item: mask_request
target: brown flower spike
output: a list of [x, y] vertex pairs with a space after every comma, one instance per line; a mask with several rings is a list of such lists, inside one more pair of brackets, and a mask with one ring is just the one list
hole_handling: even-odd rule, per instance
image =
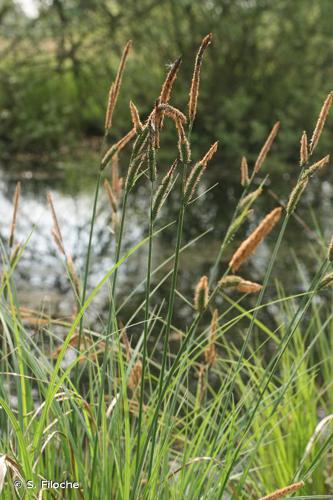
[[199, 49], [197, 53], [194, 68], [191, 85], [189, 101], [189, 118], [192, 124], [194, 120], [196, 115], [197, 108], [197, 104], [199, 92], [200, 76], [202, 62], [204, 53], [206, 49], [212, 40], [212, 33], [210, 33], [204, 37], [202, 41]]
[[105, 130], [111, 128], [112, 124], [112, 120], [113, 114], [119, 93], [120, 88], [123, 74], [128, 56], [130, 50], [132, 46], [132, 42], [133, 41], [129, 40], [126, 45], [123, 51], [114, 83], [111, 85], [108, 98], [108, 102], [106, 115], [105, 120]]
[[286, 496], [286, 495], [297, 491], [304, 486], [304, 482], [303, 481], [299, 481], [283, 488], [279, 489], [274, 492], [270, 494], [260, 498], [259, 500], [277, 500]]
[[52, 219], [53, 223], [52, 235], [57, 246], [60, 252], [64, 255], [66, 255], [65, 249], [64, 248], [64, 244], [60, 228], [55, 209], [53, 201], [52, 193], [48, 193], [47, 196], [48, 201], [51, 212]]
[[128, 387], [133, 391], [138, 388], [139, 385], [141, 380], [142, 370], [142, 364], [140, 360], [138, 360], [134, 365], [130, 373], [128, 384]]
[[236, 251], [232, 257], [229, 263], [229, 267], [235, 272], [254, 252], [259, 245], [268, 234], [269, 234], [280, 219], [282, 211], [282, 207], [277, 207], [268, 214], [261, 222], [258, 226], [253, 232], [240, 246]]
[[230, 275], [225, 277], [224, 277], [219, 281], [219, 285], [222, 290], [231, 288], [236, 291], [243, 293], [256, 293], [260, 291], [262, 287], [260, 284], [246, 280], [239, 276], [235, 275]]
[[200, 313], [204, 311], [206, 308], [208, 304], [209, 291], [208, 286], [208, 277], [206, 276], [202, 276], [199, 281], [197, 285], [195, 290], [194, 303], [195, 310]]
[[244, 188], [245, 187], [249, 184], [249, 182], [248, 165], [247, 160], [245, 156], [243, 156], [241, 160], [241, 184]]
[[177, 77], [177, 75], [182, 59], [180, 56], [172, 65], [169, 71], [162, 87], [162, 89], [160, 95], [160, 102], [163, 103], [168, 103], [174, 83]]
[[300, 143], [300, 166], [303, 166], [308, 160], [308, 144], [307, 135], [305, 131], [303, 131], [303, 132]]
[[14, 237], [16, 225], [18, 208], [19, 204], [20, 197], [21, 191], [21, 184], [19, 181], [16, 186], [16, 187], [13, 199], [13, 212], [12, 221], [10, 229], [9, 243], [9, 247], [12, 248], [14, 243]]
[[216, 340], [218, 325], [218, 317], [219, 317], [217, 308], [213, 312], [208, 339], [208, 343], [204, 351], [204, 356], [206, 364], [212, 366], [215, 364], [217, 356], [215, 342], [216, 344]]
[[328, 114], [330, 108], [332, 104], [333, 94], [333, 92], [330, 92], [324, 102], [319, 115], [310, 143], [310, 153], [312, 153], [315, 149], [318, 143], [324, 127]]
[[196, 187], [199, 182], [202, 175], [207, 166], [208, 163], [216, 153], [218, 146], [218, 142], [215, 142], [210, 148], [203, 158], [193, 166], [187, 179], [184, 191], [184, 202], [187, 203], [191, 200], [195, 191]]
[[272, 145], [276, 136], [280, 126], [280, 122], [279, 121], [274, 124], [274, 125], [268, 137], [259, 154], [255, 163], [254, 169], [254, 173], [257, 173], [261, 168]]
[[105, 179], [104, 182], [104, 187], [108, 197], [109, 201], [111, 207], [114, 212], [117, 212], [117, 202], [116, 198], [114, 194], [111, 186], [107, 179]]
[[104, 169], [115, 154], [120, 152], [133, 138], [136, 134], [136, 129], [132, 128], [129, 132], [116, 143], [109, 148], [104, 155], [101, 162], [101, 168]]
[[133, 126], [138, 134], [139, 133], [142, 131], [143, 127], [142, 123], [141, 122], [138, 110], [134, 103], [131, 100], [130, 103], [130, 108]]

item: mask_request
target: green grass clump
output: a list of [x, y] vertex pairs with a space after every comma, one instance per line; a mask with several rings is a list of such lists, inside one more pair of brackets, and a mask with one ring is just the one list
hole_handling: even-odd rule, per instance
[[[299, 290], [298, 262], [295, 256], [295, 293], [287, 295], [279, 281], [273, 282], [273, 273], [293, 211], [273, 211], [274, 219], [266, 217], [243, 243], [236, 267], [242, 267], [270, 230], [273, 249], [262, 275], [262, 285], [245, 279], [243, 271], [232, 278], [228, 264], [235, 236], [261, 192], [251, 193], [277, 131], [276, 124], [259, 154], [259, 161], [248, 179], [208, 276], [198, 276], [195, 301], [182, 293], [182, 259], [204, 234], [185, 242], [186, 215], [198, 198], [198, 164], [206, 167], [217, 148], [216, 143], [202, 159], [190, 159], [191, 133], [195, 123], [203, 49], [201, 45], [191, 86], [190, 107], [191, 121], [186, 131], [184, 114], [168, 103], [179, 66], [179, 60], [170, 68], [161, 94], [143, 125], [135, 127], [135, 137], [125, 183], [118, 175], [118, 156], [133, 137], [134, 133], [128, 134], [113, 146], [109, 144], [110, 128], [106, 128], [94, 198], [85, 267], [79, 275], [63, 240], [54, 204], [49, 195], [53, 221], [53, 235], [73, 289], [76, 310], [73, 318], [62, 320], [20, 307], [14, 275], [31, 237], [14, 249], [15, 224], [11, 228], [10, 244], [2, 242], [1, 320], [0, 437], [1, 443], [0, 482], [2, 498], [61, 498], [62, 490], [50, 489], [42, 480], [78, 481], [78, 489], [66, 489], [66, 498], [116, 499], [195, 498], [259, 498], [280, 489], [277, 498], [298, 490], [308, 498], [333, 493], [330, 459], [332, 434], [331, 414], [333, 401], [331, 396], [333, 311], [329, 300], [317, 300], [330, 292], [318, 289], [331, 266], [331, 252], [326, 251], [327, 244], [318, 238], [316, 254], [319, 268], [308, 284]], [[115, 237], [114, 264], [93, 289], [88, 288], [95, 223], [97, 217], [101, 185], [108, 176], [111, 161], [112, 180], [106, 184], [113, 209], [113, 226]], [[146, 237], [129, 250], [124, 251], [123, 238], [127, 225], [128, 207], [138, 182], [146, 183], [149, 196]], [[141, 250], [146, 250], [146, 277], [126, 298], [121, 296], [118, 278], [119, 269], [138, 256]], [[179, 136], [175, 162], [167, 177], [160, 172], [159, 149], [163, 139], [163, 123], [171, 119]], [[163, 203], [168, 203], [169, 192], [176, 193], [178, 208], [177, 218], [161, 227], [155, 200], [163, 186]], [[103, 287], [109, 291], [108, 311], [102, 327], [89, 324], [88, 314]], [[166, 261], [156, 262], [154, 244], [157, 236], [167, 230], [174, 232], [174, 247]], [[298, 184], [304, 178], [315, 151], [312, 147], [299, 173]], [[184, 325], [177, 325], [175, 311], [180, 305], [189, 311]], [[128, 44], [115, 81], [121, 82], [130, 44]], [[156, 299], [159, 289], [167, 282], [169, 294], [162, 302]], [[127, 306], [137, 296], [141, 301], [129, 318]], [[117, 96], [111, 88], [108, 112], [115, 109]], [[17, 189], [13, 219], [15, 223], [19, 209], [19, 193]], [[327, 118], [328, 109], [323, 109], [315, 133]], [[190, 197], [187, 192], [189, 180], [194, 179]], [[68, 362], [67, 355], [69, 349], [77, 355]], [[133, 328], [141, 334], [133, 341]], [[273, 296], [266, 298], [268, 286]]]

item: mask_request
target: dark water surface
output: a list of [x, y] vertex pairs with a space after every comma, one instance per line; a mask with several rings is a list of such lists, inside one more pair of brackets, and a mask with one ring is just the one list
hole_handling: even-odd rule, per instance
[[[51, 237], [52, 222], [46, 199], [47, 191], [52, 192], [66, 249], [72, 256], [78, 270], [82, 271], [86, 253], [96, 174], [95, 161], [81, 160], [52, 165], [28, 161], [15, 164], [2, 164], [0, 170], [0, 190], [1, 238], [6, 247], [12, 212], [12, 199], [16, 183], [20, 179], [22, 186], [22, 192], [17, 223], [16, 242], [24, 242], [32, 230], [31, 238], [15, 272], [18, 292], [22, 305], [46, 312], [56, 317], [69, 315], [73, 312], [74, 300], [61, 257]], [[241, 191], [238, 178], [238, 166], [227, 168], [212, 164], [200, 187], [201, 193], [218, 182], [215, 187], [190, 206], [185, 219], [184, 244], [210, 230], [182, 255], [178, 285], [179, 290], [188, 300], [192, 301], [194, 285], [203, 273], [208, 273], [215, 260], [222, 239]], [[332, 204], [333, 194], [331, 173], [327, 170], [318, 178], [313, 178], [298, 210], [299, 220], [292, 220], [287, 230], [286, 238], [281, 249], [274, 275], [290, 293], [302, 291], [313, 275], [318, 266], [318, 259], [325, 253], [316, 233], [322, 231], [327, 243], [333, 229]], [[89, 289], [93, 287], [112, 265], [115, 248], [115, 238], [111, 228], [111, 212], [106, 195], [102, 188], [93, 242], [93, 250]], [[285, 176], [274, 174], [255, 206], [253, 213], [230, 246], [218, 272], [223, 271], [230, 255], [242, 238], [249, 233], [266, 213], [277, 205], [277, 201], [272, 198], [272, 192], [285, 203], [295, 180], [295, 167], [287, 167]], [[124, 238], [124, 249], [129, 249], [147, 235], [148, 190], [143, 181], [129, 199], [127, 223]], [[119, 303], [145, 278], [146, 250], [144, 246], [121, 267], [119, 274]], [[246, 278], [261, 282], [271, 254], [275, 232], [258, 249], [256, 254], [240, 272]], [[175, 238], [175, 226], [171, 226], [154, 240], [154, 267], [170, 256]], [[157, 226], [161, 227], [177, 219], [178, 195], [175, 190], [158, 220]], [[91, 322], [97, 321], [107, 308], [108, 290], [105, 286], [88, 312]], [[141, 284], [137, 294], [123, 307], [122, 314], [125, 322], [142, 300], [144, 288]], [[183, 300], [178, 299], [176, 313], [177, 320], [184, 324], [191, 311]], [[155, 294], [154, 304], [160, 304], [167, 298], [169, 281], [166, 281]], [[152, 278], [155, 285], [170, 268], [169, 264]], [[275, 288], [273, 279], [268, 294], [275, 296]]]

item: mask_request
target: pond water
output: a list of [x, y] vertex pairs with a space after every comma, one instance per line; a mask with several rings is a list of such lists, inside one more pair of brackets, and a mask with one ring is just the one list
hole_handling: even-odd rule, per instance
[[[82, 271], [85, 259], [96, 175], [97, 158], [49, 165], [44, 162], [26, 161], [14, 164], [2, 163], [0, 170], [0, 205], [2, 242], [6, 247], [12, 212], [12, 199], [16, 183], [20, 179], [22, 192], [17, 223], [16, 242], [24, 242], [31, 232], [29, 242], [15, 272], [18, 294], [22, 305], [38, 311], [45, 311], [55, 317], [69, 316], [73, 311], [74, 304], [73, 294], [65, 272], [63, 260], [54, 243], [51, 234], [52, 223], [46, 197], [48, 191], [52, 192], [66, 249], [72, 256], [78, 271]], [[185, 219], [184, 244], [198, 237], [198, 240], [182, 254], [180, 269], [179, 290], [188, 300], [192, 300], [194, 286], [201, 275], [208, 272], [214, 261], [240, 192], [238, 166], [234, 168], [212, 164], [201, 185], [201, 193], [219, 183], [190, 207]], [[288, 292], [294, 293], [304, 289], [318, 266], [318, 257], [325, 254], [315, 231], [322, 230], [328, 243], [333, 230], [332, 207], [333, 194], [331, 173], [327, 170], [317, 178], [313, 178], [297, 212], [299, 218], [291, 221], [279, 257], [274, 276], [279, 279]], [[105, 192], [102, 189], [98, 207], [98, 215], [94, 232], [89, 289], [93, 287], [112, 265], [115, 248], [115, 238], [111, 228], [111, 212]], [[284, 176], [273, 174], [255, 207], [254, 213], [231, 245], [220, 267], [220, 273], [224, 269], [228, 258], [239, 242], [277, 202], [271, 196], [276, 195], [285, 202], [295, 179], [295, 167], [289, 166]], [[124, 250], [129, 249], [146, 236], [148, 217], [148, 193], [144, 181], [130, 197], [127, 222], [124, 238]], [[128, 260], [119, 273], [119, 298], [120, 302], [145, 278], [146, 246]], [[272, 248], [273, 234], [258, 249], [255, 255], [240, 272], [244, 277], [257, 281], [262, 281]], [[170, 256], [175, 237], [175, 227], [170, 227], [158, 235], [154, 242], [154, 268]], [[102, 317], [108, 305], [108, 290], [105, 286], [89, 310], [89, 318], [92, 323]], [[175, 191], [158, 219], [158, 226], [162, 227], [176, 219], [178, 197]], [[135, 295], [122, 310], [125, 322], [143, 298], [144, 287], [142, 283]], [[176, 309], [176, 319], [184, 324], [191, 309], [179, 298]], [[169, 281], [166, 281], [156, 292], [154, 302], [160, 304], [167, 299]], [[155, 284], [170, 267], [170, 263], [152, 278]], [[276, 294], [273, 280], [268, 294]], [[209, 231], [203, 238], [199, 236]]]

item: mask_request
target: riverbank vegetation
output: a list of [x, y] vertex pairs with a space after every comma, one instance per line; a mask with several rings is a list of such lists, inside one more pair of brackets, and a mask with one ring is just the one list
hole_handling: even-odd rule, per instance
[[[25, 188], [18, 183], [13, 202], [13, 215], [7, 240], [2, 241], [0, 422], [1, 440], [0, 484], [2, 498], [61, 498], [60, 491], [42, 490], [40, 480], [78, 481], [79, 490], [66, 490], [66, 498], [214, 498], [275, 499], [297, 494], [304, 498], [325, 498], [333, 493], [331, 456], [332, 450], [332, 302], [331, 298], [333, 243], [318, 231], [317, 240], [308, 244], [317, 259], [317, 268], [308, 281], [303, 274], [296, 247], [293, 251], [295, 292], [287, 295], [274, 270], [279, 259], [287, 226], [297, 215], [298, 202], [315, 177], [328, 169], [329, 157], [322, 141], [332, 102], [331, 92], [317, 110], [318, 117], [307, 132], [297, 129], [297, 182], [286, 186], [285, 203], [274, 204], [262, 220], [249, 219], [269, 175], [267, 164], [281, 125], [275, 121], [254, 162], [243, 156], [239, 170], [242, 191], [211, 267], [193, 283], [193, 297], [182, 293], [183, 267], [186, 251], [207, 234], [198, 234], [190, 241], [184, 238], [188, 214], [196, 203], [203, 202], [209, 187], [202, 181], [219, 150], [227, 148], [217, 126], [211, 141], [202, 146], [203, 138], [197, 141], [209, 50], [220, 48], [210, 33], [203, 38], [196, 53], [185, 107], [177, 106], [177, 88], [183, 86], [182, 60], [177, 58], [168, 69], [147, 113], [143, 113], [135, 100], [127, 99], [132, 122], [126, 133], [113, 140], [113, 128], [118, 119], [118, 96], [125, 98], [127, 73], [135, 43], [126, 43], [108, 97], [100, 164], [96, 169], [96, 185], [84, 269], [78, 269], [67, 249], [57, 211], [57, 203], [51, 194], [47, 195], [53, 223], [52, 234], [60, 262], [72, 286], [75, 305], [72, 318], [52, 318], [40, 310], [28, 310], [19, 305], [15, 275], [35, 229], [21, 242], [16, 241], [15, 230], [20, 211], [20, 191]], [[113, 244], [108, 250], [113, 256], [113, 266], [103, 270], [98, 284], [92, 288], [90, 270], [93, 257], [92, 240], [103, 188], [109, 200], [112, 219]], [[145, 184], [150, 199], [145, 238], [129, 249], [123, 249], [129, 207], [139, 184]], [[119, 289], [119, 272], [140, 254], [137, 266], [145, 267], [145, 278], [123, 299]], [[272, 243], [272, 252], [266, 258], [259, 281], [248, 275], [247, 263], [268, 238]], [[159, 261], [154, 248], [155, 237], [171, 227], [175, 237], [167, 260]], [[90, 321], [90, 314], [103, 287], [109, 290], [108, 312]], [[173, 139], [173, 161], [166, 167], [162, 161], [163, 135], [167, 126]], [[161, 223], [161, 215], [172, 194], [177, 198], [176, 217]], [[143, 290], [143, 299], [130, 317], [126, 306]], [[154, 299], [162, 283], [168, 283], [168, 293], [161, 302]], [[176, 322], [175, 310], [181, 306], [186, 312], [182, 326]], [[131, 152], [128, 167], [120, 164], [125, 150]], [[235, 245], [234, 236], [245, 229], [244, 242]]]

